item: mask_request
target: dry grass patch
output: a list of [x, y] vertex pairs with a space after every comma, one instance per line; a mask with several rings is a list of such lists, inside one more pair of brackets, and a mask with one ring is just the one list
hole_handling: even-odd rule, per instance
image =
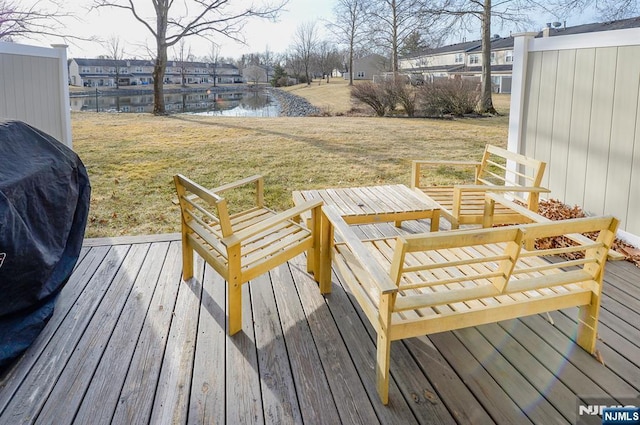
[[351, 110], [353, 106], [350, 94], [351, 92], [347, 81], [341, 78], [331, 78], [328, 83], [324, 80], [317, 80], [310, 85], [304, 84], [300, 84], [288, 87], [282, 89], [291, 93], [305, 98], [311, 103], [319, 108], [325, 113], [329, 115], [341, 115]]
[[[92, 198], [87, 237], [150, 234], [179, 231], [179, 210], [171, 202], [174, 197], [173, 174], [181, 173], [207, 186], [212, 187], [254, 174], [265, 175], [265, 196], [268, 204], [279, 210], [292, 206], [291, 191], [300, 189], [398, 183], [409, 184], [411, 159], [421, 158], [442, 159], [479, 159], [486, 142], [505, 147], [507, 138], [507, 117], [477, 119], [443, 120], [349, 117], [269, 118], [204, 117], [189, 115], [158, 117], [147, 114], [112, 114], [72, 113], [74, 147], [88, 169], [92, 187]], [[434, 174], [427, 177], [434, 183], [447, 183], [450, 176]], [[241, 193], [234, 201], [247, 204], [251, 196]]]

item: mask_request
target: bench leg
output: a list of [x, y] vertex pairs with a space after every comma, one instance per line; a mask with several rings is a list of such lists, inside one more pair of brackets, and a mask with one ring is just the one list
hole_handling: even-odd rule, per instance
[[315, 282], [320, 282], [320, 270], [321, 240], [322, 216], [321, 207], [315, 207], [312, 212], [312, 217], [309, 221], [312, 234], [313, 242], [312, 248], [307, 251], [307, 272], [314, 275]]
[[193, 248], [189, 245], [185, 232], [182, 235], [182, 249], [183, 271], [183, 280], [186, 281], [192, 278], [194, 274], [194, 267]]
[[391, 314], [396, 297], [396, 294], [385, 294], [380, 297], [379, 307], [381, 323], [377, 329], [377, 347], [376, 370], [376, 381], [378, 393], [383, 404], [388, 404], [388, 400], [390, 373], [390, 349], [391, 341], [389, 337], [389, 331], [391, 324]]
[[390, 371], [390, 341], [386, 335], [382, 333], [379, 333], [377, 339], [377, 350], [376, 373], [376, 380], [377, 390], [382, 403], [386, 405], [388, 402], [389, 387]]
[[578, 329], [576, 339], [577, 344], [590, 354], [594, 354], [596, 345], [599, 310], [599, 297], [593, 295], [591, 304], [579, 307], [578, 324]]
[[318, 263], [316, 267], [318, 274], [319, 287], [321, 294], [327, 294], [331, 293], [332, 287], [332, 279], [331, 263], [332, 261], [331, 252], [333, 248], [333, 230], [330, 222], [323, 213], [320, 229], [320, 242], [318, 248]]
[[435, 210], [434, 212], [433, 210], [430, 220], [430, 230], [431, 232], [435, 232], [439, 231], [439, 222], [440, 214], [439, 210]]
[[229, 282], [228, 289], [228, 310], [229, 322], [228, 329], [229, 335], [233, 335], [242, 329], [242, 285], [238, 283], [234, 285]]

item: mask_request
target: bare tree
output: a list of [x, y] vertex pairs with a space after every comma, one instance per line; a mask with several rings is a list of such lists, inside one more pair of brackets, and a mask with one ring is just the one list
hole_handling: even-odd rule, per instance
[[124, 47], [119, 37], [115, 35], [111, 35], [107, 41], [105, 46], [107, 50], [109, 59], [113, 61], [113, 66], [115, 70], [115, 80], [116, 88], [120, 88], [120, 64], [124, 57]]
[[455, 18], [451, 25], [460, 27], [464, 30], [469, 30], [473, 25], [468, 20], [477, 20], [481, 21], [482, 65], [482, 79], [480, 100], [478, 107], [480, 112], [496, 114], [492, 101], [491, 54], [492, 17], [500, 20], [502, 25], [504, 22], [517, 23], [529, 22], [526, 13], [539, 6], [536, 1], [524, 0], [503, 0], [494, 5], [491, 0], [445, 0], [439, 9], [432, 12]]
[[294, 37], [295, 37], [293, 47], [295, 51], [302, 62], [305, 74], [307, 84], [311, 83], [310, 71], [311, 61], [318, 43], [318, 35], [316, 26], [316, 22], [303, 22], [297, 28]]
[[322, 75], [327, 77], [327, 83], [333, 69], [341, 65], [341, 60], [339, 52], [334, 48], [330, 42], [325, 40], [318, 43], [316, 55], [318, 68]]
[[369, 34], [371, 39], [380, 47], [390, 52], [393, 72], [397, 73], [399, 69], [399, 49], [417, 28], [422, 28], [427, 34], [433, 27], [433, 16], [429, 13], [428, 0], [369, 0], [368, 13]]
[[255, 65], [251, 65], [244, 70], [244, 75], [247, 80], [254, 85], [258, 84], [264, 79], [266, 75], [265, 70], [261, 66]]
[[13, 41], [18, 38], [33, 38], [40, 36], [71, 37], [63, 35], [61, 31], [64, 27], [64, 19], [72, 16], [71, 14], [64, 12], [60, 4], [54, 1], [45, 2], [41, 1], [26, 2], [23, 0], [0, 0], [0, 41]]
[[566, 17], [576, 12], [580, 14], [585, 12], [588, 9], [594, 9], [600, 18], [604, 20], [614, 20], [640, 15], [640, 6], [637, 0], [552, 0], [539, 5], [543, 7], [550, 13], [554, 15], [560, 20], [566, 19]]
[[216, 87], [217, 81], [217, 69], [220, 59], [220, 46], [213, 42], [212, 41], [210, 51], [208, 55], [205, 60], [211, 67], [211, 74], [210, 74], [213, 78], [213, 86]]
[[183, 37], [178, 44], [177, 52], [174, 52], [175, 60], [177, 62], [180, 72], [181, 87], [187, 87], [187, 68], [189, 63], [192, 59], [191, 47], [186, 45], [186, 41]]
[[126, 0], [94, 0], [95, 7], [114, 7], [130, 11], [134, 18], [144, 26], [152, 35], [156, 44], [156, 55], [153, 75], [154, 85], [154, 114], [166, 114], [163, 92], [163, 82], [168, 59], [168, 48], [177, 44], [184, 38], [194, 36], [205, 36], [213, 34], [220, 34], [242, 42], [242, 27], [248, 18], [257, 17], [274, 19], [288, 0], [273, 0], [278, 3], [272, 3], [268, 0], [260, 7], [255, 7], [251, 4], [239, 7], [239, 1], [223, 0], [185, 0], [181, 2], [175, 2], [171, 0], [152, 0], [154, 15], [149, 15], [141, 11], [140, 1]]
[[269, 72], [272, 68], [274, 64], [275, 59], [273, 54], [269, 49], [268, 45], [267, 45], [263, 54], [262, 55], [262, 59], [261, 64], [263, 65], [266, 77], [266, 80], [268, 83], [269, 79]]
[[299, 80], [301, 76], [304, 71], [304, 61], [300, 56], [297, 51], [293, 50], [286, 54], [285, 62], [285, 66], [288, 73]]
[[336, 35], [341, 44], [346, 44], [348, 49], [348, 61], [349, 85], [353, 85], [353, 64], [355, 51], [364, 40], [366, 32], [367, 12], [365, 7], [368, 3], [364, 0], [337, 0], [333, 10], [335, 21], [327, 25]]

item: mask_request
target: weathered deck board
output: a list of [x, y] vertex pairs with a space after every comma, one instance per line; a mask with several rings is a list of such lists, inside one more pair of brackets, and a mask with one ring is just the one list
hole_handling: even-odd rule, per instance
[[[316, 283], [305, 272], [305, 265], [299, 257], [290, 262], [290, 268], [293, 278], [293, 282], [301, 300], [303, 310], [308, 319], [309, 326], [319, 353], [323, 368], [327, 376], [332, 396], [342, 423], [373, 425], [379, 422], [347, 349], [341, 342], [341, 337], [333, 317], [323, 297], [319, 292]], [[273, 283], [280, 281], [277, 274]], [[283, 270], [275, 270], [275, 274]], [[287, 302], [284, 297], [281, 302]]]
[[[226, 333], [226, 283], [198, 257], [196, 279], [182, 283], [180, 245], [175, 236], [148, 237], [89, 241], [57, 303], [55, 313], [37, 340], [0, 380], [0, 424], [35, 423], [75, 424], [186, 423], [396, 424], [425, 423], [571, 423], [577, 416], [577, 400], [600, 395], [617, 400], [636, 396], [640, 390], [640, 270], [627, 263], [609, 263], [606, 275], [598, 347], [605, 366], [574, 344], [576, 309], [552, 313], [553, 325], [542, 315], [392, 343], [391, 397], [389, 406], [380, 405], [375, 388], [375, 346], [372, 329], [334, 274], [332, 295], [321, 296], [302, 255], [243, 286], [243, 332], [229, 338]], [[428, 230], [428, 221], [406, 222], [399, 229], [388, 223], [362, 227], [360, 235], [370, 237]]]
[[224, 279], [207, 264], [205, 271], [201, 298], [200, 317], [196, 345], [196, 352], [194, 362], [194, 368], [189, 405], [188, 423], [201, 424], [223, 422], [218, 419], [226, 417], [226, 398], [225, 371], [226, 317], [224, 309], [220, 307], [226, 305], [226, 289]]
[[150, 416], [158, 378], [164, 353], [172, 315], [180, 283], [181, 265], [180, 243], [174, 242], [170, 245], [165, 261], [158, 267], [162, 267], [156, 289], [146, 314], [141, 332], [137, 336], [137, 342], [135, 350], [130, 358], [119, 361], [129, 361], [129, 368], [120, 392], [118, 403], [112, 417], [112, 422], [121, 424], [130, 423], [144, 423]]
[[158, 265], [163, 263], [170, 244], [165, 242], [153, 244], [149, 250], [124, 307], [113, 332], [109, 343], [103, 355], [87, 390], [75, 420], [79, 423], [105, 423], [111, 420], [120, 396], [120, 390], [124, 382], [129, 366], [129, 361], [122, 361], [123, 358], [130, 359], [135, 351], [137, 342], [162, 269]]
[[38, 416], [45, 423], [72, 423], [75, 413], [83, 399], [88, 386], [106, 347], [119, 318], [120, 314], [149, 248], [148, 244], [133, 245], [129, 250], [116, 275], [93, 315], [86, 314], [92, 318], [83, 332], [83, 337], [79, 340], [67, 364], [64, 368]]

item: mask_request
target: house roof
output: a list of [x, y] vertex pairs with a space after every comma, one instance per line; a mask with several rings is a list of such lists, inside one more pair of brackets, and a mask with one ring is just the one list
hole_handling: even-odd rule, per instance
[[[624, 29], [640, 27], [640, 16], [631, 18], [613, 21], [586, 24], [569, 27], [564, 26], [560, 27], [551, 27], [549, 33], [550, 36], [555, 36], [575, 34], [598, 32], [604, 31]], [[536, 36], [537, 37], [542, 37], [542, 31]]]
[[[556, 36], [604, 31], [632, 28], [640, 27], [640, 17], [636, 17], [621, 20], [597, 23], [584, 24], [571, 27], [562, 26], [557, 28], [551, 27], [549, 30], [549, 36]], [[465, 42], [452, 44], [436, 48], [427, 49], [420, 52], [408, 55], [402, 57], [402, 59], [408, 59], [416, 57], [430, 56], [458, 52], [467, 52], [482, 51], [482, 45], [481, 40], [474, 40]], [[512, 36], [506, 37], [495, 37], [491, 38], [492, 50], [512, 49], [514, 44], [514, 39]], [[543, 37], [543, 30], [536, 35], [536, 38]]]
[[149, 60], [129, 59], [116, 60], [112, 59], [105, 59], [73, 58], [72, 60], [76, 62], [80, 66], [114, 66], [116, 63], [118, 67], [131, 66], [154, 66], [153, 62]]
[[[119, 60], [99, 58], [73, 58], [69, 61], [75, 61], [80, 66], [95, 66], [112, 67], [116, 63], [118, 67], [139, 66], [154, 67], [154, 61], [145, 59], [123, 59]], [[189, 67], [205, 68], [211, 65], [204, 62], [185, 62]], [[228, 64], [218, 64], [216, 68], [226, 68], [237, 69], [236, 65]], [[170, 60], [168, 63], [169, 68], [177, 66], [177, 61]]]

